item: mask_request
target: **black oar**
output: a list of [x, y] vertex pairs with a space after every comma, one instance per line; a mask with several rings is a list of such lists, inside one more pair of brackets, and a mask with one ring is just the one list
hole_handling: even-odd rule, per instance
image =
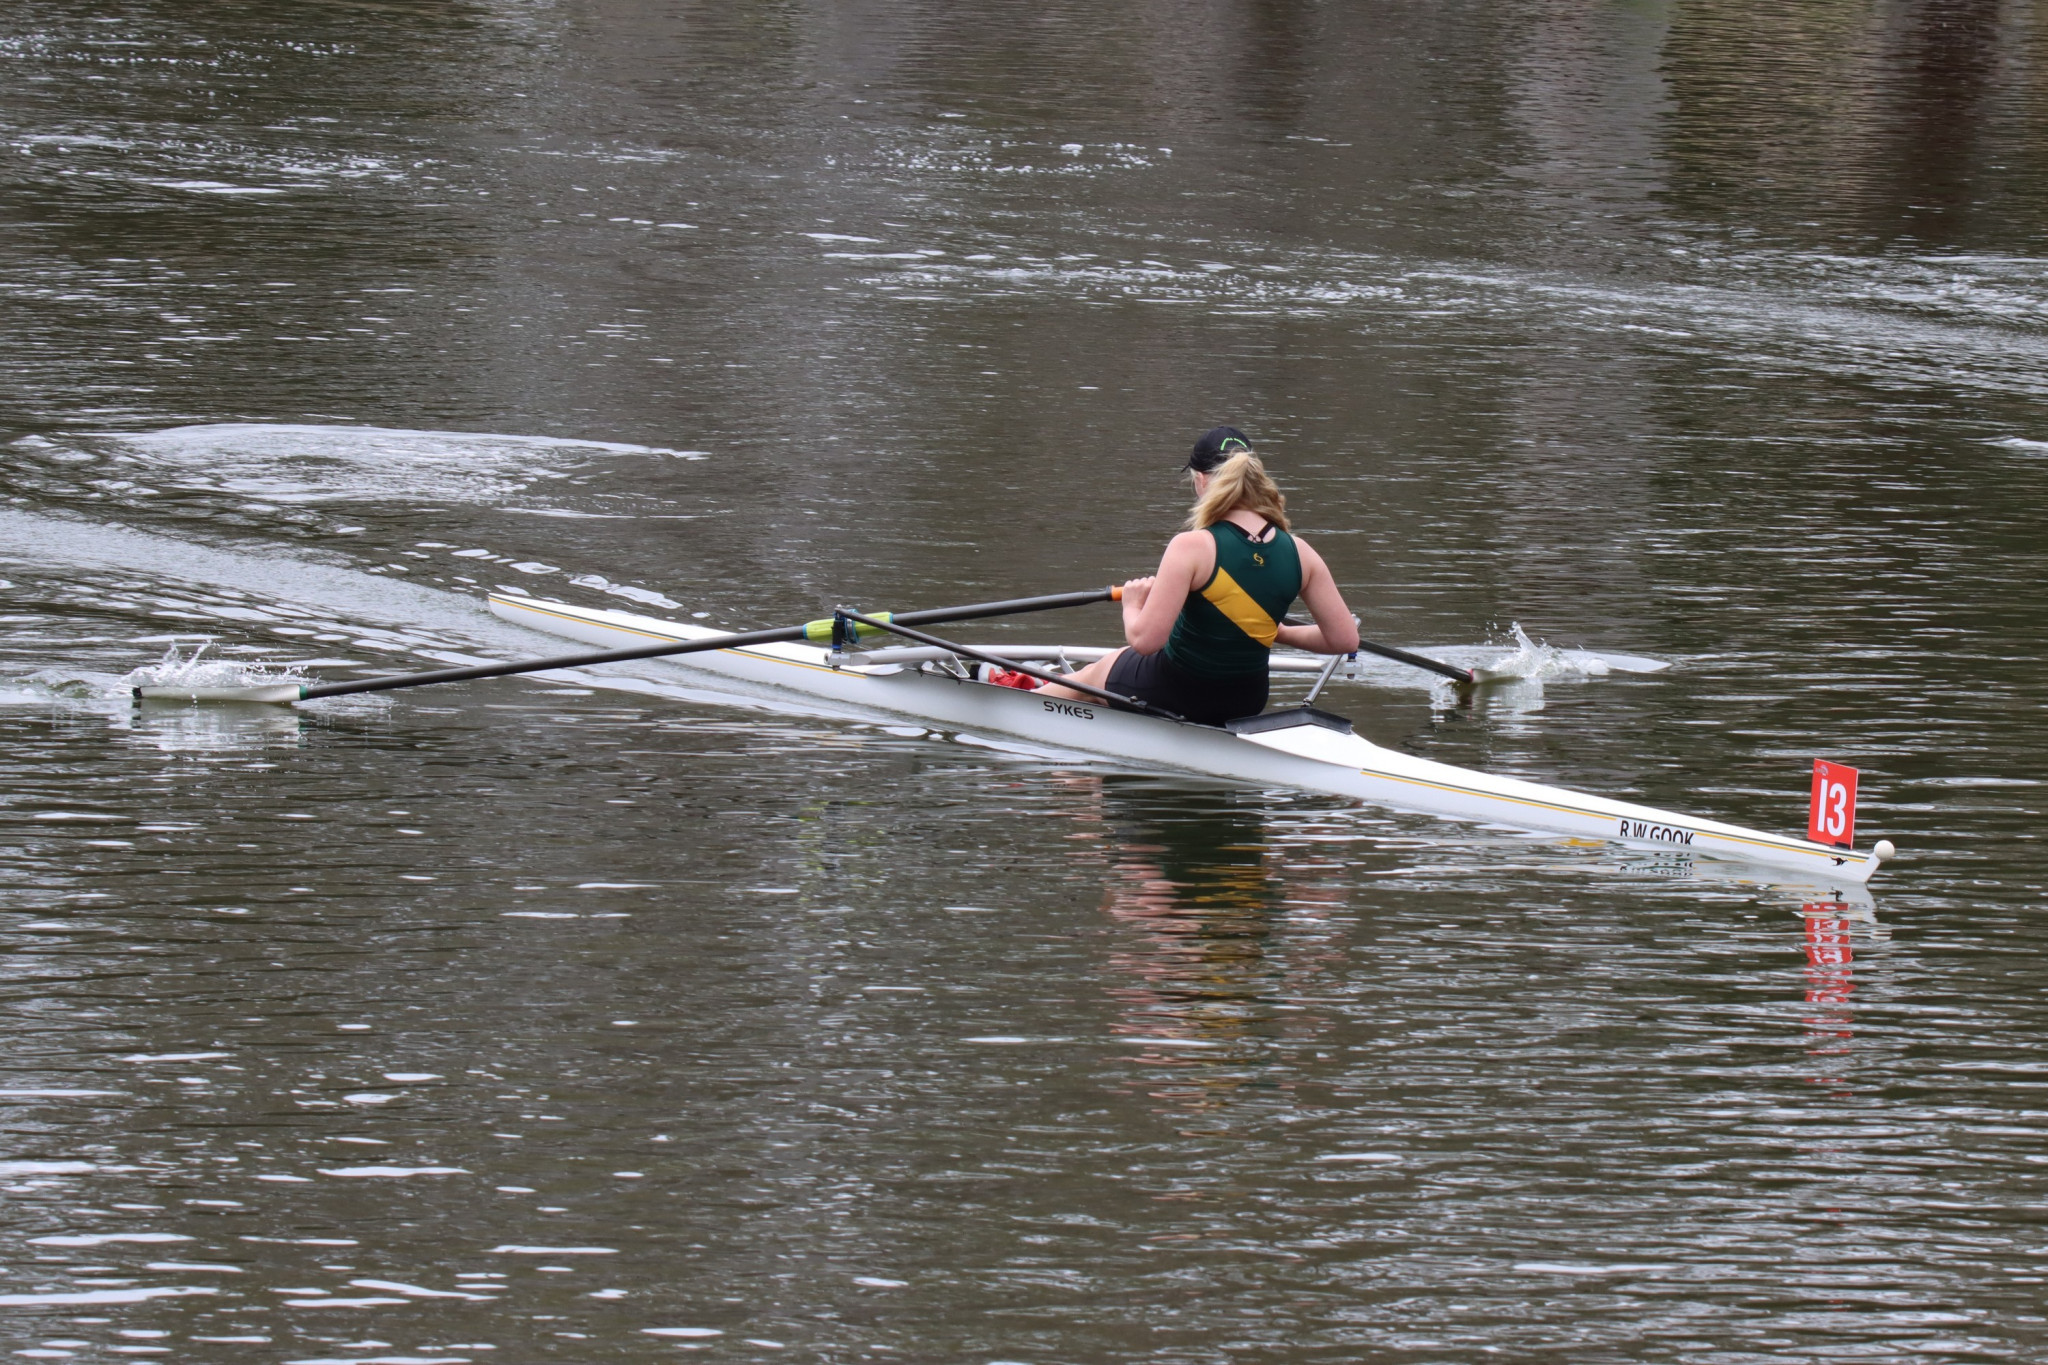
[[1479, 682], [1480, 678], [1474, 670], [1452, 665], [1401, 649], [1361, 639], [1358, 647], [1364, 651], [1436, 673], [1464, 686], [1470, 686]]
[[[222, 687], [139, 686], [133, 689], [136, 699], [194, 701], [234, 701], [286, 703], [317, 698], [430, 685], [800, 640], [837, 645], [834, 617], [809, 622], [801, 625], [600, 652], [322, 684], [277, 684], [239, 688]], [[1028, 613], [1121, 599], [1122, 587], [976, 604], [859, 619], [858, 633], [874, 634], [889, 629], [892, 622], [940, 623]]]
[[842, 611], [839, 616], [857, 625], [885, 631], [960, 655], [1014, 671], [1098, 698], [1105, 702], [1173, 721], [1184, 721], [1184, 717], [1134, 697], [1127, 696], [1077, 682], [1070, 677], [1038, 669], [1028, 664], [975, 648], [954, 643], [901, 625], [909, 616], [892, 619], [873, 618], [850, 611]]

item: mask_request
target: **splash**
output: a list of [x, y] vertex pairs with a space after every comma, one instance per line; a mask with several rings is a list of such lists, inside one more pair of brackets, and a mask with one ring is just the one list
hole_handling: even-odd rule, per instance
[[313, 680], [304, 670], [295, 666], [204, 658], [214, 641], [206, 638], [193, 646], [189, 655], [181, 652], [181, 642], [172, 642], [159, 662], [134, 669], [120, 680], [123, 689], [138, 686], [211, 687], [249, 687], [306, 683]]
[[1598, 656], [1581, 650], [1564, 650], [1532, 639], [1518, 623], [1511, 623], [1511, 633], [1517, 647], [1510, 653], [1481, 666], [1482, 673], [1490, 678], [1539, 681], [1555, 678], [1604, 676], [1611, 671], [1608, 663]]

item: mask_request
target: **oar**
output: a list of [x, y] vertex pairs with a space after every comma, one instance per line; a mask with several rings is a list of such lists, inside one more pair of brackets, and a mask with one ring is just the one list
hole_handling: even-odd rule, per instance
[[[843, 641], [844, 626], [835, 639], [836, 616], [794, 626], [608, 651], [323, 684], [276, 684], [241, 688], [213, 687], [141, 686], [132, 689], [137, 700], [226, 701], [284, 703], [365, 692], [381, 691], [643, 659], [740, 648], [752, 645], [800, 640], [836, 645]], [[1122, 587], [857, 618], [857, 633], [879, 634], [896, 622], [937, 623], [1015, 615], [1122, 599]]]
[[[1484, 666], [1472, 669], [1452, 665], [1398, 648], [1361, 639], [1359, 648], [1364, 651], [1436, 673], [1463, 687], [1492, 683], [1524, 681], [1523, 675], [1500, 672]], [[1666, 661], [1628, 655], [1602, 653], [1586, 650], [1573, 650], [1568, 652], [1597, 660], [1613, 672], [1648, 673], [1664, 670], [1671, 665]]]
[[975, 659], [1099, 698], [1105, 702], [1177, 722], [1186, 719], [1177, 714], [1137, 698], [1119, 694], [1077, 682], [1070, 677], [1038, 669], [1028, 664], [973, 647], [956, 644], [916, 630], [906, 628], [900, 623], [912, 617], [873, 618], [849, 611], [839, 613], [844, 619], [857, 625], [890, 632], [965, 657]]
[[1358, 646], [1361, 650], [1439, 674], [1463, 686], [1473, 686], [1481, 680], [1479, 674], [1473, 670], [1452, 665], [1398, 648], [1361, 639]]

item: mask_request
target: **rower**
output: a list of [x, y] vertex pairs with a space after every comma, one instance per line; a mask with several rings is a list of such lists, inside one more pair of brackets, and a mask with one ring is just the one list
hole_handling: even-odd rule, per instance
[[[1126, 647], [1074, 673], [1074, 681], [1143, 700], [1199, 723], [1215, 725], [1261, 712], [1269, 696], [1269, 651], [1276, 643], [1318, 654], [1349, 654], [1360, 647], [1356, 624], [1322, 557], [1288, 530], [1284, 498], [1240, 429], [1221, 425], [1201, 435], [1185, 465], [1197, 497], [1183, 531], [1169, 542], [1156, 574], [1124, 583], [1122, 599]], [[1307, 603], [1314, 625], [1283, 625], [1284, 615], [1298, 597]], [[1090, 700], [1079, 693], [1052, 683], [1037, 690], [1042, 696]]]

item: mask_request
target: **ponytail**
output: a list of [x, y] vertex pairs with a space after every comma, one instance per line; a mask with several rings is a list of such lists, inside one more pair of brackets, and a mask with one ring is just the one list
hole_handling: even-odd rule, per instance
[[1192, 530], [1205, 529], [1225, 519], [1231, 512], [1242, 509], [1255, 513], [1283, 530], [1289, 529], [1284, 497], [1255, 453], [1240, 449], [1209, 475], [1209, 485], [1189, 514], [1185, 528]]

